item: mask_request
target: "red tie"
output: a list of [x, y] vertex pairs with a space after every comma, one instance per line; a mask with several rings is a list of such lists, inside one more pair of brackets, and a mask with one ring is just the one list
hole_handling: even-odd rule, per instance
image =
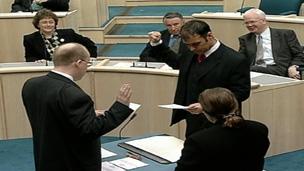
[[203, 62], [206, 58], [207, 57], [203, 54], [199, 55], [197, 57], [198, 64], [199, 63]]

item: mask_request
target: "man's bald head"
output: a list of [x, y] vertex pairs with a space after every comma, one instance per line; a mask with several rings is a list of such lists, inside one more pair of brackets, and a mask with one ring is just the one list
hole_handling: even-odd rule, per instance
[[88, 51], [83, 45], [76, 43], [67, 43], [62, 45], [57, 48], [56, 49], [53, 55], [53, 58], [54, 66], [62, 66], [69, 65], [75, 61], [79, 60], [86, 60], [90, 57], [90, 53]]

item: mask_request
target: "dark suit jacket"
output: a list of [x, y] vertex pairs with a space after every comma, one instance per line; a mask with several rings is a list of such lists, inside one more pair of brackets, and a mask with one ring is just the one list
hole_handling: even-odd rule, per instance
[[175, 171], [225, 171], [263, 171], [264, 157], [269, 147], [268, 130], [266, 126], [261, 123], [253, 121], [246, 121], [246, 126], [241, 128], [224, 128], [219, 124], [215, 125], [210, 128], [202, 130], [193, 134], [185, 140], [184, 146], [181, 157], [177, 164]]
[[[49, 53], [47, 52], [45, 44], [43, 39], [39, 31], [37, 31], [33, 33], [28, 35], [25, 35], [23, 40], [23, 44], [25, 48], [25, 58], [27, 62], [31, 62], [42, 59], [51, 60]], [[97, 47], [96, 47], [94, 42], [88, 38], [78, 34], [73, 31], [75, 30], [69, 29], [57, 29], [58, 36], [60, 43], [68, 43], [73, 42], [78, 43], [83, 45], [87, 48], [90, 53], [91, 58], [92, 57], [96, 57], [97, 55]]]
[[[240, 103], [249, 97], [251, 88], [250, 83], [250, 69], [249, 64], [244, 56], [223, 44], [202, 63], [199, 73], [191, 73], [190, 70], [193, 66], [196, 59], [197, 55], [191, 52], [190, 50], [183, 53], [180, 58], [177, 59], [176, 54], [168, 47], [162, 44], [153, 47], [153, 50], [157, 51], [171, 61], [177, 60], [181, 64], [180, 67], [176, 91], [175, 94], [174, 103], [187, 106], [188, 105], [198, 102], [198, 95], [204, 90], [209, 88], [222, 87], [229, 89], [233, 92]], [[208, 127], [209, 123], [202, 115], [193, 115], [185, 110], [173, 110], [173, 113], [171, 121], [171, 125], [175, 124], [183, 119], [187, 120], [186, 137], [196, 130]], [[191, 90], [191, 101], [186, 102], [187, 91], [188, 77], [193, 74], [197, 75], [197, 84], [192, 83]], [[193, 128], [189, 129], [188, 130], [189, 126]], [[204, 121], [206, 125], [202, 124]]]
[[[69, 9], [69, 0], [48, 0], [47, 2], [43, 2], [42, 5], [45, 8], [49, 9], [53, 11], [68, 11]], [[15, 0], [11, 8], [11, 12], [16, 12], [20, 11], [27, 12], [32, 11], [31, 6], [33, 0]]]
[[128, 107], [118, 102], [114, 103], [109, 110], [105, 112], [105, 116], [96, 116], [94, 108], [94, 104], [90, 97], [75, 83], [69, 79], [53, 72], [51, 72], [44, 76], [28, 79], [24, 85], [22, 91], [22, 99], [32, 128], [34, 149], [35, 165], [37, 171], [61, 171], [65, 170], [78, 171], [101, 171], [101, 158], [100, 141], [99, 137], [115, 128], [125, 120], [132, 112]]
[[[144, 50], [141, 52], [140, 57], [140, 61], [147, 62], [164, 62], [166, 63], [174, 69], [179, 69], [179, 65], [178, 61], [174, 60], [170, 60], [161, 54], [157, 51], [154, 50], [150, 44], [148, 42]], [[168, 46], [170, 39], [171, 34], [170, 34], [168, 30], [165, 30], [161, 31], [161, 38], [163, 42], [164, 45]], [[189, 49], [181, 40], [180, 44], [179, 51], [176, 58], [178, 59], [182, 56], [180, 55], [186, 52], [190, 50]], [[174, 53], [173, 50], [172, 52]]]
[[[274, 61], [276, 65], [268, 65], [266, 73], [283, 76], [288, 76], [288, 67], [292, 65], [304, 65], [304, 56], [303, 49], [299, 43], [299, 42], [294, 31], [291, 30], [270, 28], [272, 50]], [[240, 37], [239, 36], [239, 41], [240, 45], [239, 52], [243, 54], [248, 58], [248, 62], [253, 66], [256, 56], [256, 35], [253, 33], [249, 33]]]

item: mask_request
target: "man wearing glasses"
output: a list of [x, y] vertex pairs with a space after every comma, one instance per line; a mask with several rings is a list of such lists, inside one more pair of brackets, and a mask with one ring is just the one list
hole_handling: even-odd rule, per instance
[[121, 87], [118, 95], [115, 101], [108, 111], [102, 113], [94, 110], [94, 101], [74, 82], [81, 79], [85, 74], [89, 65], [90, 54], [84, 46], [77, 43], [68, 43], [59, 46], [54, 53], [54, 69], [46, 75], [27, 80], [22, 89], [22, 99], [32, 128], [35, 164], [36, 171], [57, 171], [62, 170], [85, 171], [101, 171], [101, 159], [100, 136], [114, 129], [126, 119], [133, 111], [129, 107], [131, 93], [131, 88], [129, 84], [125, 84]]
[[[232, 91], [240, 104], [249, 97], [250, 91], [250, 68], [246, 58], [237, 52], [218, 41], [213, 34], [208, 24], [203, 21], [197, 20], [191, 20], [184, 24], [181, 29], [181, 36], [182, 40], [188, 47], [190, 51], [182, 54], [178, 60], [180, 61], [180, 68], [174, 103], [186, 106], [188, 106], [188, 110], [174, 110], [173, 112], [171, 124], [172, 125], [186, 118], [186, 137], [199, 130], [208, 127], [210, 123], [202, 113], [202, 108], [198, 101], [198, 96], [203, 90], [216, 87], [223, 87]], [[172, 52], [169, 48], [161, 44], [154, 47], [159, 53], [168, 58], [177, 60], [176, 54]], [[159, 34], [153, 34], [149, 37], [151, 42], [157, 41], [159, 38]]]
[[166, 63], [174, 69], [178, 69], [179, 65], [178, 61], [174, 60], [171, 60], [160, 54], [152, 47], [158, 44], [163, 44], [166, 46], [170, 47], [170, 51], [171, 50], [176, 54], [178, 59], [181, 55], [181, 54], [189, 50], [185, 44], [181, 41], [180, 34], [180, 30], [184, 22], [183, 16], [179, 13], [175, 12], [170, 12], [166, 14], [165, 14], [163, 18], [163, 23], [167, 29], [164, 30], [160, 32], [155, 31], [153, 32], [148, 33], [149, 38], [152, 35], [159, 34], [159, 38], [156, 43], [156, 41], [147, 43], [145, 49], [141, 52], [140, 57], [140, 61], [147, 62], [164, 62]]
[[249, 9], [243, 16], [244, 20], [244, 24], [250, 33], [239, 37], [239, 44], [240, 42], [239, 52], [245, 55], [251, 65], [251, 70], [257, 72], [266, 73], [276, 75], [289, 77], [297, 79], [300, 79], [300, 75], [297, 69], [299, 66], [304, 64], [304, 56], [303, 49], [300, 44], [293, 30], [281, 29], [270, 28], [267, 23], [265, 13], [258, 9]]

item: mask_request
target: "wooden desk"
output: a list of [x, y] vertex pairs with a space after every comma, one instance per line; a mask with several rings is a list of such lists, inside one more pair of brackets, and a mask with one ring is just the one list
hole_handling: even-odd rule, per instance
[[[143, 68], [127, 68], [111, 66], [91, 66], [84, 78], [78, 84], [91, 96], [95, 103], [96, 109], [107, 109], [114, 101], [119, 89], [122, 84], [127, 82], [132, 84], [133, 93], [131, 101], [143, 105], [138, 111], [138, 116], [126, 127], [122, 133], [123, 136], [136, 136], [151, 133], [166, 133], [184, 139], [184, 134], [185, 126], [184, 122], [177, 124], [173, 127], [169, 127], [171, 116], [171, 110], [161, 109], [156, 105], [172, 103], [175, 91], [178, 73], [176, 70], [167, 70]], [[255, 89], [252, 89], [250, 98], [243, 103], [243, 113], [245, 118], [260, 121], [268, 125], [271, 145], [268, 155], [278, 154], [304, 148], [304, 137], [302, 134], [304, 119], [303, 113], [304, 109], [302, 103], [304, 99], [304, 81], [300, 81], [282, 77], [263, 74], [265, 83], [257, 77], [251, 79], [264, 84]], [[27, 117], [21, 99], [21, 89], [25, 81], [29, 78], [40, 75], [46, 74], [52, 67], [35, 66], [36, 67], [18, 67], [0, 68], [0, 138], [5, 139], [31, 136], [31, 131]], [[118, 132], [121, 127], [118, 127], [107, 135], [118, 136]], [[267, 81], [279, 79], [279, 81], [268, 84]], [[107, 65], [113, 65], [112, 62]]]
[[[243, 24], [243, 19], [240, 13], [231, 13], [225, 12], [227, 13], [196, 13], [192, 15], [194, 18], [206, 21], [210, 26], [212, 31], [218, 39], [227, 45], [237, 50], [239, 49], [239, 45], [238, 38], [240, 36], [248, 33], [248, 31]], [[301, 44], [304, 44], [304, 16], [267, 16], [266, 18], [269, 23], [271, 27], [285, 29], [291, 29], [295, 31], [299, 40]]]
[[[23, 38], [24, 35], [36, 31], [32, 23], [33, 16], [37, 13], [26, 12], [24, 13], [0, 13], [0, 36], [1, 40], [0, 53], [0, 63], [7, 62], [20, 62], [25, 61], [24, 55]], [[78, 31], [77, 16], [76, 10], [71, 12], [55, 12], [59, 19], [58, 24], [58, 28], [72, 28], [76, 31]]]

